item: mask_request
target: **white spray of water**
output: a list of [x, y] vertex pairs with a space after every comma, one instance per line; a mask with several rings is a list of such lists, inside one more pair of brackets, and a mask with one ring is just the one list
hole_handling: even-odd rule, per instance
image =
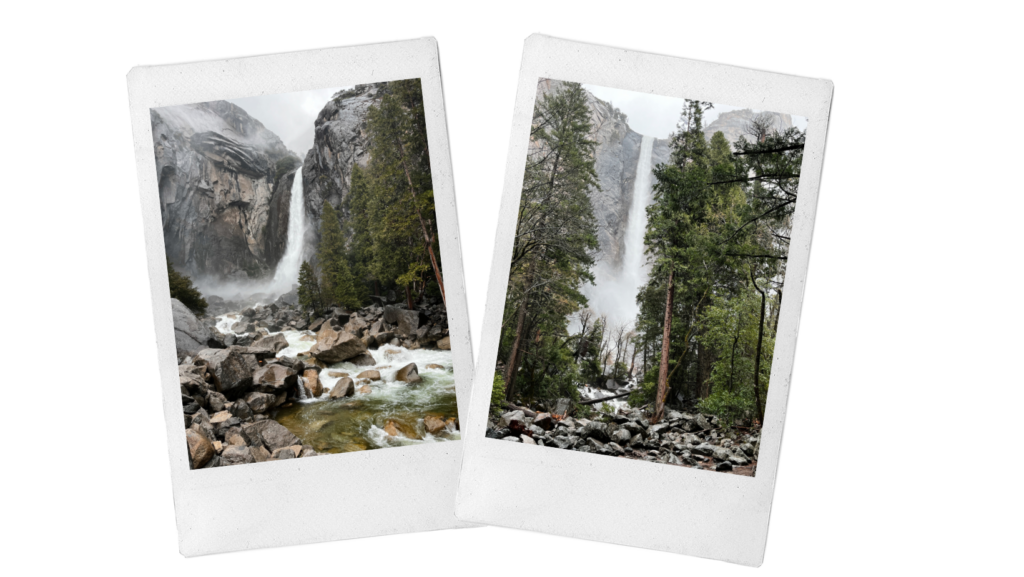
[[623, 238], [623, 255], [621, 266], [613, 269], [610, 263], [602, 262], [595, 268], [595, 284], [584, 288], [591, 309], [597, 317], [606, 316], [609, 326], [615, 327], [634, 322], [639, 309], [635, 299], [639, 288], [647, 282], [649, 272], [644, 253], [644, 238], [647, 222], [646, 209], [651, 200], [652, 178], [651, 168], [653, 145], [653, 137], [642, 136], [632, 198], [626, 229]]
[[273, 278], [267, 292], [280, 294], [291, 290], [292, 285], [297, 282], [299, 271], [303, 258], [303, 249], [305, 229], [305, 214], [303, 198], [302, 175], [300, 169], [294, 176], [289, 207], [288, 229], [285, 252], [278, 264]]

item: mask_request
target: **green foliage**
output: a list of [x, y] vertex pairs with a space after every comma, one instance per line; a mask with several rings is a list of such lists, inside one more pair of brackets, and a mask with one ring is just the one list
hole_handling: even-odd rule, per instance
[[503, 412], [505, 400], [505, 394], [504, 379], [500, 373], [496, 373], [494, 376], [491, 395], [490, 408], [491, 415], [500, 416]]
[[[356, 215], [354, 233], [358, 244], [353, 247], [359, 251], [352, 259], [366, 265], [358, 271], [367, 278], [424, 292], [429, 281], [442, 275], [439, 245], [437, 235], [430, 163], [420, 80], [391, 81], [378, 103], [369, 109], [367, 116], [370, 162], [365, 174], [359, 171], [353, 173], [353, 190], [356, 194], [350, 205]], [[437, 264], [436, 271], [429, 255], [432, 250]]]
[[321, 238], [317, 256], [321, 273], [320, 278], [320, 289], [325, 304], [341, 305], [350, 309], [358, 308], [360, 303], [353, 284], [345, 247], [345, 241], [337, 214], [329, 202], [325, 201], [321, 218]]
[[723, 389], [715, 389], [710, 396], [700, 401], [697, 405], [697, 409], [702, 412], [718, 416], [724, 429], [730, 427], [738, 421], [748, 420], [754, 415], [754, 397], [749, 391], [750, 387], [746, 387], [747, 390], [731, 391]]
[[312, 310], [314, 314], [320, 314], [326, 308], [324, 303], [323, 296], [320, 288], [319, 277], [314, 267], [308, 261], [304, 261], [300, 267], [298, 294], [299, 304], [305, 309]]
[[589, 193], [598, 187], [593, 155], [597, 144], [589, 137], [592, 129], [586, 93], [578, 83], [566, 83], [555, 92], [541, 97], [535, 109], [530, 149], [523, 184], [505, 306], [501, 351], [509, 358], [507, 392], [510, 397], [549, 399], [560, 397], [579, 398], [575, 388], [580, 378], [579, 355], [567, 330], [568, 317], [587, 305], [581, 290], [582, 284], [594, 281], [590, 270], [598, 247], [597, 230]]
[[208, 305], [202, 294], [194, 287], [190, 278], [177, 272], [172, 266], [168, 258], [167, 262], [168, 278], [171, 298], [177, 299], [194, 313], [199, 316], [205, 315]]

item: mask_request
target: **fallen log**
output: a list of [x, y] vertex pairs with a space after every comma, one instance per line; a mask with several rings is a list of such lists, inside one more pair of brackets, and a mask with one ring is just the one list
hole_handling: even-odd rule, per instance
[[625, 392], [597, 399], [590, 400], [577, 403], [583, 405], [590, 405], [600, 403], [605, 401], [623, 397], [628, 396], [632, 391]]

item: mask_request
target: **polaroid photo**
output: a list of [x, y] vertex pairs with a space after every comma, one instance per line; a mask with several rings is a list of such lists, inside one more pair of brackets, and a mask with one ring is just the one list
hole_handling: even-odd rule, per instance
[[187, 556], [246, 549], [466, 526], [454, 516], [454, 505], [473, 366], [459, 234], [436, 40], [426, 39], [176, 65], [134, 68], [128, 78], [180, 551]]
[[762, 562], [788, 397], [832, 95], [832, 82], [579, 43], [534, 35], [525, 44], [478, 366], [473, 388], [456, 512], [464, 520], [758, 565]]

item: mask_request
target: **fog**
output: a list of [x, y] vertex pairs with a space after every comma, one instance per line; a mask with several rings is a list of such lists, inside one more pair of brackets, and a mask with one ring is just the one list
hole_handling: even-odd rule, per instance
[[322, 89], [230, 99], [229, 101], [240, 107], [279, 137], [288, 149], [296, 153], [303, 159], [313, 144], [314, 136], [314, 123], [319, 113], [334, 94], [349, 87], [331, 87]]
[[[661, 139], [668, 138], [671, 133], [675, 131], [685, 99], [586, 84], [582, 86], [600, 99], [610, 103], [627, 115], [630, 128], [639, 133]], [[746, 107], [715, 103], [714, 108], [705, 112], [705, 126], [716, 120], [721, 112], [740, 110]], [[806, 118], [794, 115], [792, 117], [794, 126], [802, 130], [806, 130], [807, 122]], [[762, 111], [754, 109], [756, 113]]]

